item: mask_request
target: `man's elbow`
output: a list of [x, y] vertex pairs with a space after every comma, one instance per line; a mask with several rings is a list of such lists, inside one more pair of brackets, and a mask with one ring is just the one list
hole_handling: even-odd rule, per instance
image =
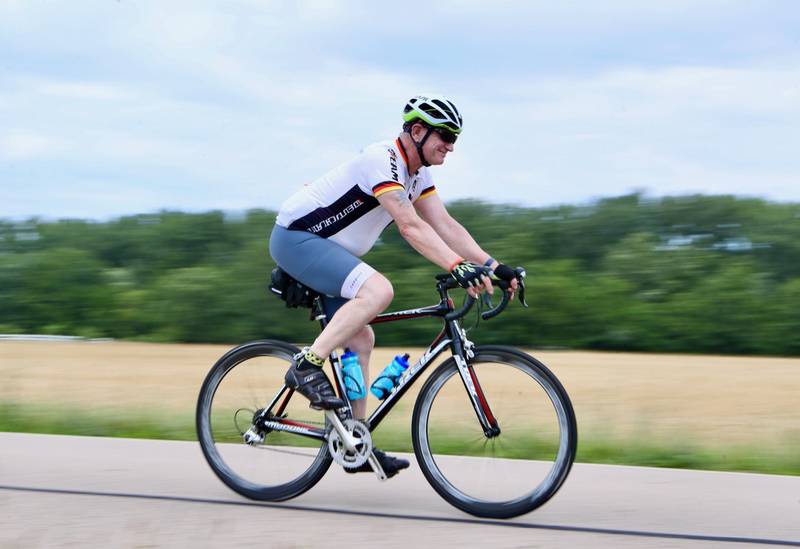
[[410, 217], [405, 219], [396, 221], [400, 235], [406, 240], [413, 240], [420, 235], [420, 219]]

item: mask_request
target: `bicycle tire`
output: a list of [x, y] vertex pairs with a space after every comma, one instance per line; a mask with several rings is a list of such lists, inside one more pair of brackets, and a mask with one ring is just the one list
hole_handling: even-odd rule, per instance
[[[454, 358], [448, 359], [432, 373], [418, 395], [412, 418], [412, 439], [417, 460], [425, 477], [438, 494], [452, 505], [470, 514], [485, 518], [512, 518], [532, 511], [552, 498], [564, 483], [573, 464], [577, 448], [577, 426], [572, 404], [564, 388], [552, 372], [535, 358], [514, 348], [502, 346], [483, 346], [475, 349], [475, 355], [469, 362], [475, 373], [490, 406], [512, 410], [504, 419], [497, 415], [500, 427], [508, 428], [497, 436], [498, 443], [506, 435], [513, 437], [515, 432], [507, 427], [515, 420], [513, 404], [503, 395], [494, 390], [488, 390], [484, 382], [515, 370], [515, 384], [510, 385], [495, 381], [493, 385], [511, 393], [510, 397], [528, 406], [531, 394], [536, 395], [540, 405], [537, 422], [548, 415], [557, 419], [557, 446], [551, 450], [554, 456], [550, 467], [549, 460], [533, 460], [534, 448], [527, 442], [514, 457], [527, 459], [507, 459], [492, 447], [490, 456], [474, 461], [463, 451], [459, 457], [454, 457], [453, 450], [437, 454], [435, 421], [437, 397], [444, 402], [437, 409], [446, 409], [447, 414], [459, 413], [464, 421], [473, 423], [483, 441], [484, 450], [494, 440], [486, 438], [470, 403]], [[453, 475], [461, 476], [463, 484], [475, 484], [477, 472], [482, 469], [493, 469], [498, 484], [506, 483], [514, 491], [525, 483], [525, 474], [515, 474], [520, 471], [548, 471], [542, 481], [520, 496], [500, 496], [497, 500], [468, 494], [464, 486], [456, 486]], [[448, 444], [458, 437], [459, 430], [452, 426], [446, 414], [442, 423], [447, 429]], [[452, 412], [455, 391], [460, 392], [463, 411]], [[526, 425], [521, 439], [538, 436]], [[535, 381], [536, 385], [527, 385], [526, 378]], [[481, 375], [490, 369], [491, 376]], [[555, 438], [556, 427], [550, 426]], [[441, 429], [438, 436], [445, 437]]]
[[[273, 387], [258, 387], [259, 391], [263, 389], [264, 398], [268, 399], [278, 392], [282, 386], [282, 376], [300, 349], [285, 342], [270, 340], [260, 340], [243, 344], [231, 350], [218, 360], [208, 373], [200, 390], [196, 412], [196, 426], [198, 439], [205, 458], [218, 478], [236, 492], [251, 499], [265, 501], [282, 501], [298, 496], [313, 487], [326, 473], [332, 462], [326, 443], [321, 440], [318, 451], [314, 452], [315, 441], [311, 441], [312, 448], [303, 450], [310, 460], [310, 466], [299, 465], [300, 472], [295, 477], [285, 482], [270, 483], [250, 480], [237, 471], [226, 457], [233, 449], [241, 455], [250, 450], [241, 438], [239, 442], [242, 446], [237, 448], [235, 444], [223, 443], [217, 444], [214, 437], [215, 409], [214, 400], [220, 387], [236, 368], [242, 369], [249, 364], [262, 364], [267, 368], [276, 370], [280, 377]], [[291, 395], [299, 406], [309, 407], [307, 401], [301, 396]], [[228, 405], [224, 416], [228, 416], [232, 405]], [[292, 437], [290, 433], [283, 432], [279, 436]], [[265, 459], [264, 466], [270, 468], [269, 459]], [[267, 433], [264, 438], [268, 440], [272, 433]], [[285, 454], [291, 454], [291, 450], [284, 450]], [[304, 438], [294, 434], [294, 439]], [[289, 447], [282, 446], [277, 449]]]

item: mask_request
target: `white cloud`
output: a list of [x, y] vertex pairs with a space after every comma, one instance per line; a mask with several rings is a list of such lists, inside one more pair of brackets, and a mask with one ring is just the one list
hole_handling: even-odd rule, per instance
[[[628, 0], [602, 3], [500, 2], [488, 11], [485, 3], [410, 3], [406, 9], [419, 17], [390, 17], [382, 5], [364, 2], [263, 3], [253, 0], [219, 3], [126, 1], [80, 3], [68, 10], [49, 3], [16, 2], [0, 5], [0, 62], [8, 68], [0, 78], [0, 159], [15, 161], [3, 175], [22, 183], [38, 200], [19, 201], [15, 215], [85, 209], [89, 203], [99, 212], [162, 207], [276, 207], [295, 187], [347, 159], [368, 142], [397, 134], [403, 101], [422, 90], [434, 89], [453, 96], [465, 117], [465, 131], [447, 165], [434, 171], [445, 198], [475, 196], [509, 202], [542, 204], [583, 199], [648, 187], [656, 194], [687, 190], [765, 194], [775, 198], [800, 198], [796, 129], [800, 120], [799, 54], [796, 42], [782, 41], [780, 32], [764, 33], [764, 22], [789, 4], [710, 1], [699, 5], [683, 0], [653, 5]], [[76, 191], [50, 203], [41, 200], [43, 186], [55, 177]], [[688, 31], [722, 28], [734, 21], [739, 32], [699, 38]], [[696, 58], [727, 40], [736, 44], [711, 57]], [[70, 207], [71, 195], [81, 196], [80, 203]]]
[[460, 196], [484, 196], [487, 190], [486, 175], [501, 180], [488, 191], [499, 200], [543, 204], [626, 192], [645, 187], [654, 193], [709, 192], [757, 194], [772, 198], [800, 198], [800, 191], [788, 191], [799, 182], [800, 158], [790, 150], [797, 147], [800, 121], [800, 89], [796, 81], [797, 67], [769, 68], [670, 67], [658, 69], [616, 69], [587, 77], [543, 78], [527, 81], [516, 79], [496, 83], [492, 90], [470, 96], [461, 109], [465, 114], [466, 129], [456, 155], [470, 156], [468, 169], [454, 162], [459, 183], [455, 190]]
[[120, 101], [133, 99], [134, 95], [130, 91], [113, 84], [97, 82], [63, 81], [41, 81], [39, 86], [33, 85], [34, 93], [40, 93], [64, 99], [73, 99], [97, 101]]
[[65, 147], [63, 142], [56, 138], [49, 136], [32, 133], [25, 131], [11, 131], [6, 133], [0, 134], [0, 157], [8, 161], [30, 160], [62, 151]]

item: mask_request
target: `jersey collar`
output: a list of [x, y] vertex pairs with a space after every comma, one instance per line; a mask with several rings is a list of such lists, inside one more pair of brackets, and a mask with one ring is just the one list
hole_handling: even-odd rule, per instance
[[[401, 138], [397, 138], [395, 142], [406, 166], [406, 171], [411, 175], [409, 171], [409, 161], [407, 157], [407, 153], [405, 148], [400, 139]], [[417, 170], [414, 175], [420, 170]]]

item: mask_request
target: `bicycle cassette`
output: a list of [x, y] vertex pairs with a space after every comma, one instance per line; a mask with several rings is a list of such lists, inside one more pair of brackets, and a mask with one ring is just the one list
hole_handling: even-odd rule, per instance
[[356, 441], [354, 452], [348, 451], [344, 443], [336, 429], [331, 426], [328, 431], [328, 448], [334, 462], [346, 468], [356, 468], [366, 463], [373, 450], [371, 435], [366, 425], [362, 422], [351, 419], [347, 419], [342, 422], [345, 428]]

